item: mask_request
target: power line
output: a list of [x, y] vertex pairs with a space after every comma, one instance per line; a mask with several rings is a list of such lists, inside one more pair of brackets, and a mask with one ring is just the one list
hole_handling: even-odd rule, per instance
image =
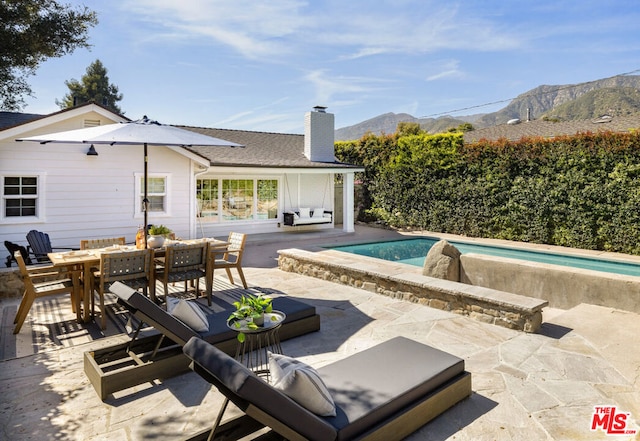
[[634, 74], [640, 72], [640, 68], [632, 71], [601, 79], [580, 83], [578, 84], [562, 86], [545, 92], [534, 92], [516, 97], [487, 103], [444, 112], [436, 113], [419, 117], [420, 119], [453, 114], [460, 112], [479, 108], [512, 101], [517, 98], [522, 98], [530, 96], [536, 96], [545, 95], [572, 88], [601, 81]]

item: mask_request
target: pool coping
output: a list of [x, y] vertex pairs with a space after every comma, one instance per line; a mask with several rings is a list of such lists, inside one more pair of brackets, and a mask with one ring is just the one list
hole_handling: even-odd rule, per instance
[[296, 273], [363, 289], [394, 298], [399, 298], [417, 303], [471, 317], [483, 322], [527, 332], [538, 332], [542, 323], [542, 309], [549, 305], [548, 301], [536, 298], [469, 284], [440, 279], [422, 275], [419, 267], [336, 251], [315, 246], [304, 249], [291, 248], [278, 251], [278, 266], [280, 270]]

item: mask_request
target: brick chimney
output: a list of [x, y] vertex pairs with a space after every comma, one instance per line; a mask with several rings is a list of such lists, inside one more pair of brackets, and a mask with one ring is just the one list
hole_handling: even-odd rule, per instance
[[326, 112], [326, 107], [319, 106], [315, 106], [313, 111], [305, 113], [305, 125], [304, 154], [309, 160], [317, 162], [335, 162], [334, 149], [334, 115]]

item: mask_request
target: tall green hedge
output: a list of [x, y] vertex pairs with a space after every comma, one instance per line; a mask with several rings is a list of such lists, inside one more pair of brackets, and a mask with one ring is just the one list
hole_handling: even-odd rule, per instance
[[336, 155], [343, 161], [364, 165], [366, 172], [359, 178], [363, 186], [362, 211], [367, 216], [364, 220], [378, 219], [394, 227], [414, 228], [479, 237], [497, 238], [582, 248], [640, 254], [640, 132], [583, 134], [550, 140], [539, 138], [524, 139], [517, 142], [502, 140], [496, 142], [482, 141], [472, 144], [464, 144], [462, 134], [418, 134], [406, 136], [388, 135], [381, 136], [367, 135], [360, 140], [336, 143]]

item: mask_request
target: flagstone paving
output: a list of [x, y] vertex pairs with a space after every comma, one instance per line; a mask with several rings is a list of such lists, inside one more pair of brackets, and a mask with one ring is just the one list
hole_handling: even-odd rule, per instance
[[[458, 315], [348, 287], [277, 270], [271, 260], [278, 256], [275, 250], [292, 244], [273, 243], [254, 246], [256, 255], [246, 258], [245, 273], [250, 285], [277, 290], [315, 305], [321, 317], [321, 331], [283, 342], [283, 351], [318, 367], [401, 334], [464, 358], [467, 370], [472, 373], [473, 394], [410, 436], [408, 440], [567, 440], [640, 439], [640, 435], [608, 436], [601, 430], [590, 431], [594, 405], [617, 406], [618, 411], [630, 412], [628, 429], [640, 430], [640, 351], [637, 347], [640, 323], [638, 314], [597, 306], [583, 304], [569, 310], [546, 309], [541, 333], [528, 334], [483, 323]], [[222, 401], [221, 395], [195, 374], [188, 373], [121, 392], [102, 403], [83, 372], [82, 356], [84, 352], [124, 341], [125, 335], [114, 335], [68, 347], [47, 347], [40, 353], [20, 356], [0, 362], [0, 440], [168, 440], [179, 439], [211, 425]]]

